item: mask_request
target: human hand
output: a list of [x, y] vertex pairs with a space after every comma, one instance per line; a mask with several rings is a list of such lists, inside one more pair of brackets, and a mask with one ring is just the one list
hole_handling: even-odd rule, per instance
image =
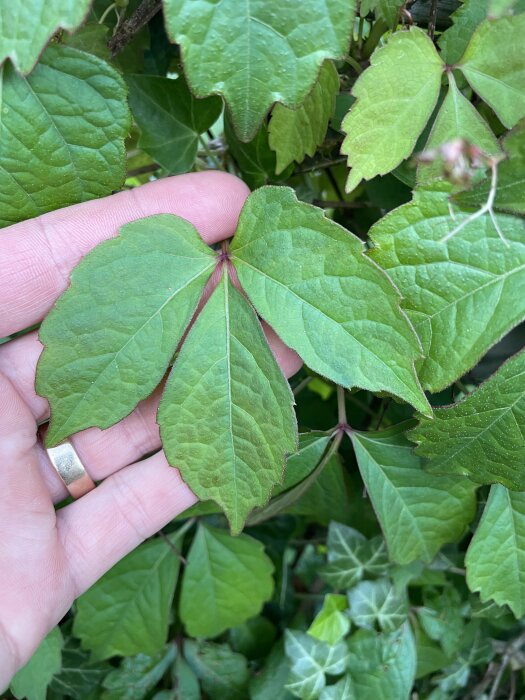
[[[101, 485], [56, 513], [53, 505], [68, 494], [37, 437], [37, 426], [49, 417], [48, 401], [34, 393], [36, 363], [42, 349], [36, 330], [0, 346], [0, 689], [7, 685], [16, 671], [28, 660], [44, 636], [60, 621], [75, 599], [126, 554], [197, 500], [175, 469], [169, 467], [162, 452], [138, 462], [142, 456], [161, 448], [155, 417], [160, 390], [141, 403], [129, 416], [108, 430], [88, 429], [70, 438], [89, 475]], [[241, 181], [225, 173], [207, 172], [172, 177], [105, 198], [59, 210], [0, 231], [0, 338], [40, 322], [67, 285], [69, 273], [85, 253], [101, 241], [117, 234], [119, 226], [135, 219], [159, 213], [176, 213], [192, 222], [208, 244], [232, 236], [248, 190]], [[265, 327], [271, 348], [287, 377], [297, 371], [301, 360]]]

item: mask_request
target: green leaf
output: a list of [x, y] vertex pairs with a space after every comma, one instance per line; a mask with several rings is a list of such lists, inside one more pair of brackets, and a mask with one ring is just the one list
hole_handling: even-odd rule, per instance
[[416, 678], [420, 678], [434, 673], [444, 668], [450, 664], [451, 660], [442, 650], [440, 646], [429, 637], [418, 624], [415, 628], [415, 634], [417, 653], [417, 663]]
[[467, 225], [447, 242], [440, 241], [468, 216], [465, 212], [456, 212], [454, 221], [450, 216], [447, 192], [422, 191], [415, 193], [413, 201], [389, 213], [371, 229], [370, 234], [374, 247], [370, 253], [371, 257], [385, 269], [404, 297], [403, 304], [422, 342], [426, 358], [419, 368], [419, 377], [424, 387], [433, 392], [444, 389], [472, 368], [491, 346], [525, 317], [525, 296], [522, 291], [525, 278], [525, 253], [524, 222], [514, 217], [499, 215], [497, 221], [510, 246], [503, 244], [488, 214]]
[[333, 521], [329, 528], [327, 543], [328, 553], [328, 563], [321, 572], [322, 577], [334, 588], [343, 589], [352, 587], [366, 574], [377, 576], [384, 573], [388, 565], [388, 561], [383, 539], [379, 537], [368, 540], [360, 533], [352, 528]]
[[184, 576], [180, 604], [180, 615], [189, 635], [199, 637], [213, 637], [259, 613], [264, 602], [271, 598], [273, 590], [273, 564], [264, 552], [264, 546], [256, 540], [245, 535], [233, 537], [225, 531], [201, 525], [198, 529], [190, 550]]
[[34, 71], [27, 77], [19, 76], [9, 63], [0, 68], [0, 91], [2, 103], [2, 127], [0, 134], [0, 227], [61, 207], [110, 194], [114, 190], [120, 188], [125, 176], [124, 139], [129, 130], [130, 121], [124, 83], [116, 71], [97, 57], [66, 46], [51, 46], [46, 50]]
[[366, 630], [360, 630], [351, 637], [348, 644], [349, 654], [348, 668], [354, 685], [355, 696], [360, 699], [370, 698], [376, 700], [408, 700], [415, 676], [416, 664], [416, 651], [413, 635], [407, 622], [398, 630], [389, 634], [379, 634]]
[[224, 275], [193, 326], [178, 357], [162, 398], [158, 414], [161, 437], [168, 461], [179, 468], [184, 479], [198, 497], [215, 501], [224, 509], [234, 534], [240, 532], [247, 516], [253, 508], [266, 502], [274, 485], [282, 479], [286, 453], [295, 452], [297, 445], [297, 429], [293, 406], [293, 395], [267, 343], [258, 319], [246, 299], [231, 283], [227, 274]]
[[486, 18], [489, 4], [489, 0], [466, 0], [451, 14], [452, 25], [445, 31], [441, 35], [438, 40], [438, 44], [441, 50], [441, 54], [444, 61], [451, 66], [457, 63], [461, 58], [470, 40], [473, 33], [480, 23]]
[[383, 578], [376, 581], [361, 581], [348, 592], [349, 612], [350, 618], [355, 625], [362, 628], [371, 629], [377, 624], [382, 631], [392, 632], [401, 626], [407, 618], [408, 610], [408, 603], [406, 592], [396, 592], [394, 587], [389, 580]]
[[242, 624], [229, 630], [229, 642], [233, 650], [244, 655], [251, 660], [256, 659], [260, 659], [267, 656], [273, 646], [277, 632], [275, 625], [262, 615], [258, 615], [247, 620]]
[[468, 549], [466, 556], [467, 582], [470, 589], [480, 593], [482, 601], [493, 600], [499, 605], [508, 605], [519, 620], [525, 613], [525, 493], [512, 492], [500, 485], [495, 485], [491, 489], [481, 520]]
[[184, 653], [187, 661], [201, 682], [203, 690], [211, 700], [247, 700], [247, 691], [250, 675], [246, 659], [241, 655], [234, 652], [225, 644], [219, 645], [211, 642], [203, 643], [187, 640], [184, 644]]
[[[448, 73], [449, 87], [446, 97], [441, 106], [433, 126], [428, 140], [425, 146], [426, 151], [430, 150], [456, 139], [462, 139], [477, 147], [486, 154], [497, 155], [501, 153], [501, 149], [494, 135], [485, 121], [469, 100], [468, 101], [458, 89], [452, 73]], [[432, 163], [420, 163], [418, 170], [418, 183], [423, 183], [442, 175], [442, 164], [437, 160]]]
[[79, 648], [78, 643], [74, 638], [69, 638], [65, 643], [62, 652], [62, 662], [60, 671], [54, 676], [50, 686], [51, 692], [77, 700], [85, 700], [93, 693], [99, 690], [103, 679], [112, 669], [111, 665], [106, 662], [92, 662], [89, 653]]
[[302, 481], [313, 471], [318, 463], [321, 459], [330, 441], [330, 433], [318, 431], [313, 431], [299, 435], [299, 447], [298, 451], [287, 459], [284, 479], [282, 484], [278, 484], [272, 493], [272, 496], [276, 496], [285, 491], [286, 491]]
[[120, 235], [98, 246], [84, 258], [71, 274], [71, 284], [41, 326], [40, 337], [45, 349], [39, 363], [36, 384], [38, 393], [48, 398], [51, 408], [51, 424], [46, 439], [48, 445], [56, 444], [73, 433], [93, 425], [105, 429], [130, 413], [139, 401], [149, 396], [162, 378], [197, 305], [200, 295], [216, 261], [215, 254], [200, 238], [196, 230], [189, 222], [171, 215], [158, 215], [133, 222], [122, 227]]
[[335, 684], [324, 688], [318, 700], [359, 700], [355, 694], [355, 689], [350, 675], [347, 675]]
[[[163, 539], [154, 539], [139, 546], [111, 569], [76, 601], [77, 611], [74, 621], [74, 635], [81, 639], [83, 648], [91, 650], [93, 659], [104, 659], [115, 655], [130, 656], [140, 652], [152, 656], [164, 647], [167, 636], [171, 604], [179, 571], [179, 559]], [[174, 544], [177, 540], [177, 532], [169, 538]]]
[[[372, 54], [370, 67], [362, 73], [352, 88], [356, 101], [342, 123], [342, 129], [346, 135], [341, 150], [343, 154], [348, 156], [348, 166], [352, 168], [346, 186], [347, 193], [352, 191], [363, 178], [367, 180], [390, 172], [412, 153], [418, 137], [423, 130], [437, 102], [444, 65], [427, 35], [420, 29], [414, 27], [408, 32], [398, 32], [392, 35], [385, 46], [379, 48]], [[399, 80], [401, 74], [404, 80]]]
[[331, 645], [335, 645], [345, 637], [350, 628], [350, 620], [345, 612], [348, 606], [345, 595], [333, 594], [327, 594], [324, 599], [322, 608], [318, 613], [314, 619], [308, 630], [309, 634], [319, 640], [326, 642]]
[[129, 100], [133, 115], [142, 134], [137, 145], [169, 172], [174, 174], [187, 172], [192, 168], [197, 155], [199, 136], [214, 124], [220, 114], [222, 107], [221, 100], [216, 97], [200, 100], [194, 99], [183, 77], [174, 80], [162, 77], [147, 75], [130, 75], [125, 77], [129, 90]]
[[62, 43], [73, 48], [95, 55], [105, 61], [111, 61], [111, 53], [108, 47], [107, 43], [109, 39], [109, 27], [94, 21], [91, 21], [84, 24], [71, 36], [67, 35], [62, 35]]
[[27, 663], [18, 671], [11, 681], [10, 691], [17, 698], [26, 698], [30, 700], [46, 700], [48, 687], [54, 675], [60, 671], [62, 662], [62, 651], [63, 639], [59, 628], [55, 627], [43, 640]]
[[241, 283], [259, 313], [275, 330], [287, 345], [296, 350], [311, 369], [346, 387], [358, 386], [373, 391], [388, 391], [411, 403], [424, 413], [431, 412], [417, 381], [413, 362], [419, 355], [418, 342], [413, 330], [399, 308], [399, 296], [387, 277], [365, 256], [362, 242], [346, 230], [324, 216], [321, 210], [298, 201], [290, 188], [266, 187], [258, 190], [249, 197], [242, 210], [237, 231], [231, 246], [231, 255]]
[[317, 81], [302, 105], [297, 109], [293, 110], [280, 104], [276, 105], [273, 110], [269, 127], [269, 145], [277, 155], [276, 174], [281, 173], [288, 165], [294, 161], [301, 163], [307, 155], [311, 157], [315, 155], [316, 149], [323, 142], [328, 126], [329, 121], [335, 111], [335, 99], [339, 89], [339, 77], [336, 69], [332, 61], [328, 61], [323, 64]]
[[229, 116], [225, 113], [224, 126], [224, 135], [230, 153], [235, 160], [247, 185], [253, 190], [267, 184], [274, 174], [276, 166], [276, 154], [270, 149], [267, 124], [263, 123], [251, 141], [244, 143], [239, 140], [235, 133]]
[[154, 688], [164, 675], [175, 659], [176, 647], [172, 644], [152, 657], [143, 653], [123, 659], [121, 666], [107, 675], [103, 682], [104, 691], [101, 696], [101, 700], [142, 700], [152, 688]]
[[173, 673], [173, 690], [168, 691], [169, 696], [166, 700], [201, 700], [201, 696], [199, 682], [195, 673], [181, 654], [178, 654], [176, 658]]
[[525, 490], [525, 396], [525, 350], [510, 359], [488, 380], [471, 394], [458, 403], [448, 407], [436, 409], [433, 422], [422, 417], [420, 425], [410, 433], [410, 439], [419, 444], [415, 452], [431, 460], [424, 466], [432, 473], [463, 474], [477, 483], [499, 483], [514, 490]]
[[[507, 134], [501, 143], [508, 158], [497, 165], [497, 188], [494, 204], [495, 208], [512, 213], [525, 214], [525, 122], [522, 122], [512, 131]], [[454, 197], [458, 204], [467, 206], [480, 207], [487, 201], [491, 185], [490, 178], [486, 178], [471, 190], [460, 193]]]
[[325, 674], [332, 675], [337, 675], [344, 672], [347, 660], [347, 651], [344, 642], [331, 646], [324, 642], [319, 641], [305, 633], [292, 630], [285, 630], [285, 648], [286, 654], [291, 663], [289, 681], [285, 687], [294, 695], [305, 700], [315, 700], [326, 685], [326, 679]]
[[492, 18], [497, 18], [512, 11], [517, 12], [524, 11], [525, 8], [523, 0], [490, 0], [489, 9], [489, 16]]
[[354, 0], [325, 0], [321, 5], [315, 0], [306, 0], [296, 5], [254, 4], [247, 0], [224, 0], [219, 3], [196, 4], [191, 0], [164, 0], [164, 12], [168, 34], [180, 45], [186, 73], [191, 89], [198, 98], [218, 93], [224, 97], [232, 115], [235, 130], [242, 141], [251, 140], [273, 103], [277, 101], [295, 109], [302, 104], [313, 86], [324, 60], [342, 58], [347, 52], [353, 25], [355, 6]]
[[424, 607], [419, 607], [418, 612], [419, 619], [425, 632], [431, 639], [440, 643], [446, 655], [450, 657], [457, 655], [461, 647], [465, 628], [462, 613], [462, 603], [458, 590], [448, 585], [441, 593], [431, 589], [424, 590]]
[[525, 63], [521, 44], [525, 31], [525, 14], [514, 15], [495, 20], [486, 20], [481, 23], [474, 34], [460, 62], [459, 67], [472, 87], [485, 102], [490, 105], [503, 124], [508, 128], [513, 127], [525, 114]]
[[42, 51], [55, 32], [61, 27], [71, 32], [79, 26], [87, 16], [92, 0], [18, 0], [12, 3], [2, 3], [0, 7], [0, 35], [2, 39], [2, 45], [0, 51], [0, 64], [8, 57], [20, 73], [25, 74], [29, 73], [36, 63]]
[[361, 433], [356, 431], [350, 434], [363, 480], [383, 531], [391, 560], [401, 564], [407, 564], [418, 559], [428, 562], [432, 560], [442, 545], [459, 539], [475, 515], [476, 506], [475, 487], [469, 480], [440, 476], [431, 476], [423, 470], [420, 459], [413, 453], [413, 446], [407, 439], [402, 425], [380, 432]]
[[384, 20], [390, 28], [395, 28], [399, 15], [400, 8], [405, 4], [403, 0], [373, 0], [374, 9], [377, 17]]
[[293, 696], [285, 687], [290, 671], [290, 663], [284, 652], [284, 645], [281, 639], [273, 648], [266, 660], [265, 664], [262, 670], [253, 677], [250, 686], [250, 700], [291, 700]]

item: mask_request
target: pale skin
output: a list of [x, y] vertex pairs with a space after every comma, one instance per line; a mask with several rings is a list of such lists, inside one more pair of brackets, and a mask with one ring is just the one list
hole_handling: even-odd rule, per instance
[[[104, 431], [92, 427], [70, 438], [90, 476], [99, 483], [96, 489], [56, 512], [54, 505], [68, 495], [37, 437], [37, 426], [50, 416], [47, 401], [36, 394], [34, 387], [36, 364], [42, 348], [35, 331], [0, 346], [0, 691], [5, 688], [16, 671], [26, 663], [43, 638], [67, 612], [73, 601], [121, 558], [195, 502], [197, 498], [183, 482], [177, 470], [168, 465], [162, 451], [142, 461], [137, 460], [161, 447], [155, 417], [160, 391], [143, 401], [126, 419]], [[119, 227], [137, 218], [160, 213], [174, 213], [191, 221], [208, 244], [232, 237], [242, 205], [249, 192], [241, 181], [225, 173], [205, 172], [169, 178], [99, 200], [69, 207], [0, 230], [0, 338], [41, 322], [68, 283], [69, 272], [87, 252], [104, 239], [116, 235]], [[270, 345], [285, 375], [292, 376], [302, 362], [269, 328], [265, 328]]]

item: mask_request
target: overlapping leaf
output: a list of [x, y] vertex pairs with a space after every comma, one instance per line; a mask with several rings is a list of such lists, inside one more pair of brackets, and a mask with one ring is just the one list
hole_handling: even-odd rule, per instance
[[201, 525], [198, 530], [191, 547], [184, 575], [180, 606], [180, 615], [189, 634], [198, 637], [214, 637], [228, 628], [242, 623], [259, 612], [263, 604], [271, 597], [273, 589], [273, 566], [261, 543], [245, 535], [233, 537], [225, 531]]
[[193, 226], [183, 219], [169, 215], [159, 215], [125, 225], [118, 237], [100, 245], [84, 258], [71, 275], [71, 284], [41, 327], [40, 337], [46, 348], [40, 360], [36, 386], [39, 393], [49, 399], [51, 410], [51, 424], [46, 438], [49, 445], [56, 444], [73, 433], [93, 425], [103, 428], [110, 426], [131, 412], [138, 402], [148, 396], [160, 381], [191, 318], [216, 259], [212, 250], [203, 243]]
[[[357, 99], [342, 123], [342, 129], [346, 135], [340, 152], [348, 156], [348, 164], [351, 169], [346, 188], [348, 192], [354, 189], [361, 180], [388, 173], [410, 155], [437, 102], [444, 65], [427, 35], [418, 28], [413, 28], [408, 32], [400, 32], [393, 34], [386, 45], [376, 50], [371, 59], [371, 66], [358, 78], [351, 92]], [[399, 80], [401, 74], [404, 80]]]
[[312, 90], [303, 103], [298, 109], [293, 110], [280, 104], [276, 105], [273, 111], [269, 127], [269, 145], [277, 153], [276, 173], [280, 174], [288, 165], [294, 161], [301, 163], [306, 155], [313, 156], [318, 146], [322, 143], [326, 133], [329, 121], [334, 112], [336, 95], [339, 89], [339, 76], [332, 61], [327, 61], [322, 66], [319, 77]]
[[342, 642], [333, 646], [329, 645], [325, 642], [320, 641], [305, 633], [292, 630], [285, 630], [285, 646], [286, 654], [291, 663], [290, 677], [286, 687], [297, 697], [307, 700], [315, 700], [326, 685], [326, 674], [333, 675], [341, 674], [345, 670], [347, 658], [346, 646]]
[[508, 605], [519, 619], [525, 614], [525, 494], [510, 491], [500, 485], [494, 485], [491, 489], [482, 517], [466, 555], [467, 582], [472, 591], [479, 591], [482, 601], [493, 600], [499, 605]]
[[268, 499], [274, 484], [282, 479], [286, 454], [296, 450], [296, 424], [293, 409], [293, 396], [266, 342], [259, 321], [243, 295], [235, 289], [225, 274], [188, 335], [166, 387], [158, 413], [162, 441], [169, 462], [179, 468], [185, 480], [197, 496], [214, 500], [224, 509], [234, 533], [240, 532], [247, 516], [254, 506], [264, 504]]
[[143, 700], [151, 689], [160, 681], [175, 659], [176, 647], [172, 644], [152, 656], [142, 653], [124, 659], [121, 666], [115, 669], [107, 675], [103, 682], [104, 691], [101, 696], [101, 700]]
[[476, 506], [475, 487], [469, 480], [430, 475], [423, 470], [421, 461], [413, 452], [413, 445], [407, 440], [402, 426], [379, 432], [364, 433], [353, 432], [351, 436], [362, 477], [384, 534], [391, 559], [401, 564], [406, 564], [415, 560], [431, 561], [442, 545], [458, 539], [474, 516]]
[[416, 649], [412, 633], [409, 624], [405, 623], [400, 629], [388, 634], [379, 635], [375, 632], [364, 630], [360, 630], [351, 637], [348, 644], [349, 652], [349, 673], [354, 685], [355, 698], [374, 698], [374, 700], [399, 700], [408, 698], [414, 681], [416, 666]]
[[144, 75], [130, 75], [125, 78], [129, 89], [129, 100], [133, 115], [141, 131], [141, 135], [138, 145], [168, 171], [175, 174], [186, 172], [192, 168], [197, 154], [199, 135], [211, 127], [218, 117], [222, 108], [221, 100], [216, 97], [199, 100], [194, 99], [183, 77], [173, 80], [163, 77]]
[[388, 564], [388, 560], [383, 540], [379, 537], [368, 540], [359, 532], [352, 528], [336, 522], [331, 522], [329, 529], [327, 542], [328, 556], [328, 564], [321, 570], [321, 575], [332, 587], [342, 589], [350, 588], [358, 583], [365, 574], [378, 576], [384, 573]]
[[348, 49], [354, 17], [354, 3], [347, 0], [326, 0], [321, 5], [315, 0], [305, 0], [299, 4], [288, 5], [246, 0], [225, 0], [219, 3], [195, 3], [191, 0], [164, 0], [164, 11], [168, 32], [172, 39], [180, 44], [187, 77], [194, 94], [201, 98], [215, 93], [223, 95], [230, 110], [236, 132], [243, 142], [251, 140], [273, 103], [279, 102], [289, 107], [299, 107], [312, 89], [324, 59], [342, 58]]
[[117, 72], [98, 57], [65, 46], [51, 46], [46, 51], [34, 71], [27, 77], [19, 76], [9, 63], [0, 68], [0, 93], [2, 97], [2, 128], [0, 132], [0, 227], [58, 208], [109, 194], [121, 186], [125, 174], [124, 141], [130, 125], [125, 86]]
[[291, 189], [267, 187], [254, 192], [244, 205], [231, 249], [232, 259], [242, 285], [259, 313], [291, 348], [296, 350], [311, 368], [334, 381], [348, 387], [358, 386], [374, 391], [385, 390], [403, 398], [428, 415], [430, 409], [417, 381], [414, 364], [420, 353], [416, 335], [399, 308], [399, 296], [386, 276], [364, 256], [363, 243], [347, 231], [325, 217], [320, 210], [298, 201]]
[[228, 645], [209, 642], [205, 643], [197, 643], [191, 640], [186, 640], [184, 644], [184, 655], [189, 665], [200, 681], [204, 691], [211, 700], [245, 700], [247, 696], [247, 690], [250, 674], [245, 657], [232, 651]]
[[[142, 545], [129, 554], [111, 569], [93, 586], [77, 600], [77, 612], [74, 623], [74, 634], [81, 639], [83, 647], [91, 651], [93, 659], [105, 659], [117, 654], [126, 656], [140, 653], [155, 655], [165, 646], [168, 628], [170, 609], [179, 570], [179, 560], [168, 544], [161, 539], [155, 539]], [[177, 534], [170, 536], [173, 543], [177, 542]]]
[[350, 628], [350, 621], [346, 611], [348, 604], [345, 596], [337, 594], [327, 594], [324, 599], [322, 608], [314, 619], [307, 632], [315, 638], [333, 645], [338, 643], [346, 635]]
[[438, 40], [438, 44], [441, 50], [443, 60], [449, 65], [455, 64], [462, 56], [470, 40], [473, 33], [479, 24], [486, 18], [489, 4], [489, 0], [466, 0], [451, 14], [452, 25], [442, 33]]
[[459, 67], [472, 87], [492, 108], [506, 127], [511, 128], [525, 116], [525, 61], [523, 60], [522, 39], [525, 33], [525, 14], [518, 14], [513, 16], [503, 17], [497, 20], [486, 20], [479, 25], [459, 63]]
[[267, 124], [263, 123], [254, 136], [248, 143], [244, 143], [238, 139], [231, 123], [231, 119], [226, 113], [224, 121], [224, 134], [229, 151], [235, 160], [241, 172], [243, 178], [250, 188], [255, 189], [268, 183], [275, 171], [276, 165], [276, 153], [270, 149]]
[[489, 216], [484, 216], [469, 224], [445, 243], [440, 240], [463, 221], [468, 214], [456, 211], [455, 220], [451, 219], [446, 192], [417, 191], [413, 201], [389, 213], [372, 228], [370, 233], [374, 246], [370, 254], [388, 273], [404, 297], [403, 304], [423, 344], [425, 359], [418, 369], [422, 385], [431, 391], [438, 391], [449, 385], [474, 366], [483, 354], [507, 332], [525, 318], [525, 222], [515, 217], [498, 215], [498, 223], [508, 243], [507, 247], [500, 239]]
[[377, 625], [381, 631], [392, 632], [403, 624], [407, 617], [408, 611], [408, 603], [405, 591], [397, 592], [388, 579], [383, 578], [376, 581], [361, 581], [348, 592], [349, 614], [352, 621], [356, 626], [367, 629], [373, 629]]
[[57, 29], [61, 28], [71, 31], [79, 26], [88, 13], [92, 0], [18, 0], [14, 2], [1, 2], [0, 7], [0, 35], [2, 39], [2, 46], [0, 50], [0, 65], [6, 58], [10, 58], [17, 70], [23, 74], [29, 73], [37, 61], [40, 54]]
[[417, 453], [429, 459], [426, 468], [433, 473], [462, 474], [479, 483], [499, 483], [511, 489], [525, 490], [525, 350], [504, 364], [492, 377], [469, 396], [453, 406], [436, 409], [434, 420], [430, 422], [423, 418], [420, 425], [410, 433], [410, 438], [418, 443]]

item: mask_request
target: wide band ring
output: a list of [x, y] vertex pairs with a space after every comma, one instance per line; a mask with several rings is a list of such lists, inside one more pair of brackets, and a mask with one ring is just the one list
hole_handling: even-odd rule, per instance
[[79, 498], [95, 488], [95, 484], [86, 471], [76, 451], [73, 446], [69, 441], [65, 441], [57, 446], [45, 449], [50, 461], [71, 496], [76, 499]]

